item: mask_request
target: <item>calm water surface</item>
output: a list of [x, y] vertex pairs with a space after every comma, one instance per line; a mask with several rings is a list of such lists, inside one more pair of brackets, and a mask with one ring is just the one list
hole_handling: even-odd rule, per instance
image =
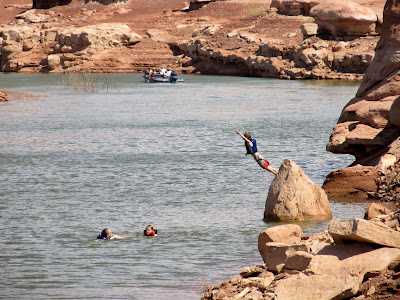
[[[99, 75], [98, 82], [118, 82], [112, 89], [89, 93], [59, 87], [63, 76], [0, 74], [0, 89], [35, 94], [22, 99], [0, 104], [0, 172], [2, 179], [0, 191], [1, 258], [0, 297], [6, 299], [200, 299], [205, 284], [215, 285], [237, 275], [242, 267], [263, 263], [256, 246], [259, 232], [272, 224], [262, 222], [264, 205], [273, 176], [260, 168], [245, 152], [243, 141], [233, 130], [251, 131], [257, 139], [260, 152], [269, 159], [273, 167], [279, 167], [285, 158], [293, 159], [319, 186], [330, 171], [348, 165], [352, 160], [351, 156], [334, 155], [325, 151], [325, 145], [343, 107], [355, 94], [358, 84], [340, 82], [284, 81], [268, 79], [202, 76], [184, 76], [185, 82], [176, 84], [145, 84], [139, 74]], [[342, 220], [363, 215], [365, 203], [341, 203], [331, 199], [334, 218]], [[95, 237], [104, 227], [110, 227], [115, 233], [128, 237], [122, 241], [96, 241]], [[327, 222], [301, 223], [306, 234], [327, 230]], [[141, 233], [147, 224], [154, 224], [160, 235], [155, 238], [144, 238]]]

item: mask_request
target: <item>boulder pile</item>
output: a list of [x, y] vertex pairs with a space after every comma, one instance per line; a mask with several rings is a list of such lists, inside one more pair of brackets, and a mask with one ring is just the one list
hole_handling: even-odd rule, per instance
[[385, 277], [384, 284], [388, 285], [388, 274], [397, 274], [400, 269], [400, 243], [399, 212], [390, 212], [389, 215], [379, 215], [369, 220], [361, 219], [350, 219], [346, 221], [331, 221], [327, 231], [304, 237], [300, 226], [292, 224], [276, 226], [267, 229], [260, 233], [258, 247], [264, 261], [263, 265], [244, 268], [238, 276], [216, 287], [209, 287], [201, 299], [254, 299], [299, 299], [299, 295], [304, 299], [363, 299], [376, 293], [378, 286], [373, 286], [372, 282], [377, 282], [379, 278]]

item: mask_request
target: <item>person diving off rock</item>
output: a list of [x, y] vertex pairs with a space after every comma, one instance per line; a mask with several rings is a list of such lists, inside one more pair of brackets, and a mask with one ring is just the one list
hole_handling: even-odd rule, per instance
[[262, 168], [274, 174], [275, 175], [278, 173], [278, 169], [277, 169], [270, 167], [270, 165], [269, 161], [263, 158], [258, 152], [257, 146], [256, 139], [252, 138], [250, 132], [246, 132], [243, 134], [237, 130], [235, 130], [243, 139], [245, 142], [245, 146], [247, 151], [246, 155], [248, 154], [252, 155], [255, 160], [260, 166]]

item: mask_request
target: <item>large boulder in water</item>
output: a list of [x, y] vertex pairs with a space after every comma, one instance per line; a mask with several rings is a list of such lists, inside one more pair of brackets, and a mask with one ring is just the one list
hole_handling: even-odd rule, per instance
[[298, 220], [302, 221], [307, 220], [326, 220], [332, 218], [332, 213], [328, 198], [324, 190], [317, 185], [303, 172], [299, 166], [290, 159], [286, 159], [280, 168], [279, 172], [271, 184], [269, 190], [265, 205], [264, 218], [265, 221], [291, 221]]

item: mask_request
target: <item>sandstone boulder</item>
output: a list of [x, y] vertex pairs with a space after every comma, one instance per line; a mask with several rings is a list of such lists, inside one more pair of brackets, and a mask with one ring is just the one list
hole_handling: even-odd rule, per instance
[[270, 242], [274, 242], [291, 243], [300, 242], [303, 235], [303, 232], [300, 226], [296, 224], [285, 224], [287, 225], [274, 226], [266, 229], [260, 233], [258, 240], [259, 247], [264, 244]]
[[316, 233], [309, 236], [305, 237], [302, 238], [302, 242], [308, 245], [309, 248], [308, 253], [312, 254], [316, 255], [315, 254], [319, 253], [326, 247], [333, 244], [334, 242], [333, 238], [332, 237], [327, 231], [323, 231], [323, 232]]
[[[392, 126], [387, 126], [383, 128], [376, 128], [363, 123], [360, 121], [348, 121], [339, 123], [334, 127], [327, 145], [326, 149], [333, 153], [342, 153], [351, 154], [355, 156], [357, 162], [361, 164], [361, 161], [376, 154], [380, 151], [388, 147], [400, 134], [400, 127]], [[374, 164], [368, 164], [371, 166], [375, 166], [380, 162], [376, 159]], [[383, 156], [386, 153], [382, 152]]]
[[315, 23], [306, 23], [302, 25], [301, 24], [300, 29], [304, 37], [306, 38], [308, 37], [317, 35], [318, 29], [318, 25]]
[[171, 38], [167, 32], [161, 30], [155, 29], [150, 29], [146, 31], [146, 35], [152, 40], [156, 42], [166, 42], [170, 41]]
[[334, 220], [330, 222], [328, 231], [337, 243], [344, 241], [342, 240], [351, 241], [355, 241], [374, 244], [391, 247], [400, 248], [400, 232], [396, 231], [385, 225], [381, 223], [373, 222], [365, 220], [355, 218], [342, 222]]
[[314, 17], [315, 20], [319, 27], [319, 32], [326, 32], [334, 36], [357, 35], [368, 35], [375, 34], [376, 23], [378, 19], [375, 13], [368, 8], [350, 1], [335, 1], [330, 0], [321, 2], [310, 10], [310, 16]]
[[390, 214], [391, 209], [385, 205], [378, 203], [371, 203], [367, 208], [364, 217], [364, 219], [369, 220], [381, 215], [386, 215]]
[[16, 19], [26, 23], [41, 23], [49, 20], [52, 17], [48, 14], [38, 13], [37, 11], [33, 10], [27, 10], [27, 11], [20, 14], [16, 16]]
[[60, 66], [61, 62], [60, 56], [58, 55], [49, 55], [47, 58], [47, 66], [49, 70], [53, 70]]
[[[321, 232], [307, 237], [303, 237], [303, 233], [299, 225], [293, 224], [287, 224], [268, 228], [260, 233], [258, 240], [258, 249], [268, 270], [276, 272], [282, 271], [288, 258], [297, 251], [305, 252], [311, 255], [315, 255], [325, 248], [333, 243], [332, 237], [326, 232]], [[294, 258], [289, 259], [289, 266], [286, 268], [299, 270], [303, 267], [310, 256], [306, 255], [300, 265], [295, 266]]]
[[289, 254], [285, 262], [285, 268], [289, 269], [302, 271], [308, 268], [310, 264], [310, 263], [314, 256], [308, 253], [309, 252], [300, 251], [296, 251]]
[[291, 244], [275, 242], [266, 243], [262, 249], [263, 250], [262, 255], [263, 260], [266, 265], [268, 270], [276, 272], [281, 272], [285, 265], [286, 260], [287, 260], [289, 255], [297, 251], [308, 252], [309, 247], [304, 243], [295, 243]]
[[376, 167], [356, 165], [354, 166], [332, 171], [331, 173], [327, 175], [322, 187], [330, 199], [338, 199], [350, 197], [353, 198], [367, 198], [368, 193], [372, 193], [377, 190], [377, 186], [375, 180], [377, 176], [377, 172]]
[[304, 15], [308, 16], [310, 12], [310, 9], [319, 3], [321, 1], [315, 0], [272, 0], [271, 3], [271, 8], [276, 8], [280, 14], [291, 15]]
[[265, 221], [277, 221], [286, 220], [290, 221], [297, 220], [324, 220], [332, 218], [332, 211], [326, 193], [318, 186], [303, 172], [299, 166], [289, 159], [286, 159], [280, 168], [279, 172], [271, 184], [269, 190], [265, 205], [264, 218]]
[[0, 102], [8, 102], [9, 100], [9, 99], [6, 93], [5, 93], [1, 91], [0, 92]]

